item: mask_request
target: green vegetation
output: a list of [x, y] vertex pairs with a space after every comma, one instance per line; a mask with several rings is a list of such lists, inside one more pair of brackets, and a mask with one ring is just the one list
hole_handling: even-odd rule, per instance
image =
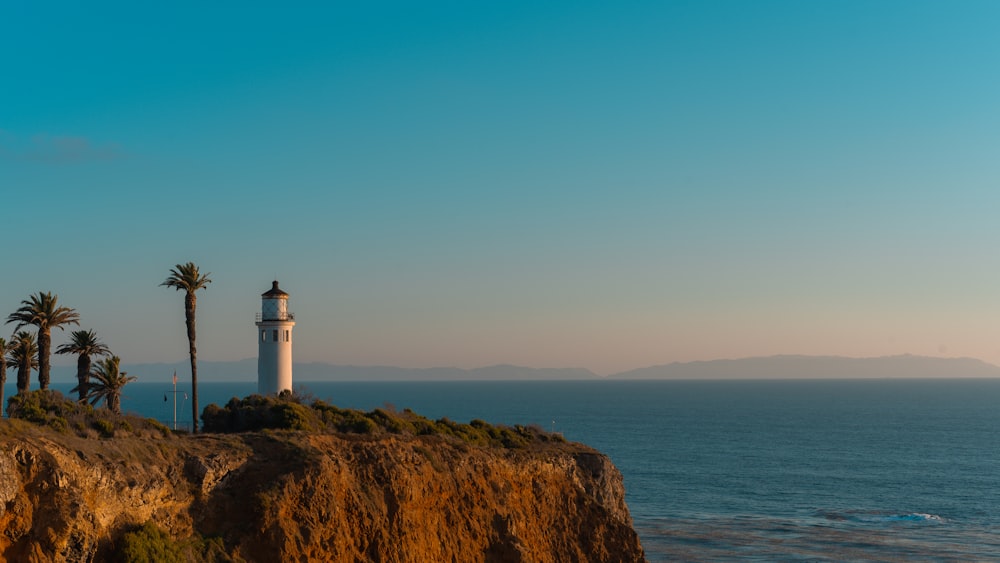
[[155, 420], [131, 415], [119, 415], [107, 409], [95, 409], [90, 405], [65, 398], [60, 392], [53, 390], [38, 390], [12, 396], [8, 399], [7, 412], [12, 420], [19, 419], [50, 428], [61, 433], [75, 433], [81, 437], [98, 436], [104, 438], [110, 438], [120, 434], [149, 434], [166, 436], [170, 434], [170, 429]]
[[[310, 400], [307, 405], [301, 397], [289, 394], [266, 397], [255, 394], [242, 399], [233, 398], [223, 408], [211, 403], [205, 408], [202, 418], [205, 432], [227, 433], [280, 430], [299, 431], [374, 437], [391, 435], [434, 436], [454, 442], [486, 447], [521, 449], [556, 443], [566, 443], [562, 435], [546, 432], [538, 426], [513, 426], [495, 425], [476, 419], [467, 424], [455, 422], [447, 418], [432, 420], [405, 409], [400, 413], [390, 406], [367, 412], [351, 409], [342, 409], [321, 400]], [[121, 415], [108, 408], [99, 408], [67, 398], [56, 390], [38, 390], [15, 395], [8, 399], [7, 411], [12, 422], [19, 420], [46, 427], [64, 434], [73, 433], [81, 437], [111, 438], [124, 435], [169, 436], [171, 432], [169, 428], [155, 420], [132, 415]]]
[[152, 522], [148, 522], [124, 534], [118, 543], [114, 558], [124, 563], [186, 563], [190, 561], [211, 562], [227, 562], [234, 561], [226, 552], [221, 539], [217, 538], [208, 539], [197, 537], [186, 540], [176, 541]]
[[192, 261], [185, 264], [177, 264], [168, 277], [161, 285], [174, 288], [179, 291], [183, 290], [185, 294], [185, 315], [192, 379], [192, 386], [193, 432], [198, 432], [198, 416], [197, 361], [196, 338], [196, 291], [200, 289], [206, 289], [208, 284], [212, 282], [208, 274], [201, 274], [198, 267]]
[[312, 400], [306, 405], [301, 398], [290, 394], [266, 397], [255, 394], [242, 399], [233, 397], [223, 408], [213, 404], [205, 408], [202, 417], [204, 431], [226, 433], [277, 429], [378, 436], [395, 434], [402, 435], [437, 436], [479, 446], [519, 449], [535, 445], [566, 441], [559, 435], [546, 432], [539, 427], [516, 425], [512, 427], [491, 424], [477, 419], [468, 424], [454, 422], [446, 418], [431, 420], [406, 409], [399, 413], [391, 408], [374, 410], [370, 412], [339, 408], [320, 400]]

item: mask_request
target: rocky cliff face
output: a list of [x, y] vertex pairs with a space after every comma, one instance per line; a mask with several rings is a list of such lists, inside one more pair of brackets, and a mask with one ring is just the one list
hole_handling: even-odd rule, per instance
[[214, 537], [228, 558], [252, 561], [353, 561], [422, 562], [435, 561], [642, 561], [643, 553], [626, 506], [621, 475], [604, 455], [575, 443], [525, 451], [473, 446], [432, 436], [385, 436], [378, 438], [282, 432], [186, 437], [151, 435], [105, 439], [76, 437], [22, 424], [0, 433], [0, 553], [8, 561], [102, 561], [111, 559], [125, 532], [150, 520], [175, 539]]

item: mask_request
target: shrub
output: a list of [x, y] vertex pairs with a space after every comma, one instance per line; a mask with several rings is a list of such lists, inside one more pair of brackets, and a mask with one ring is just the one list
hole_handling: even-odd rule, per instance
[[255, 393], [243, 399], [233, 398], [222, 408], [212, 404], [207, 406], [202, 412], [203, 429], [208, 432], [234, 432], [253, 431], [266, 429], [317, 430], [324, 426], [319, 412], [298, 403], [297, 399], [291, 395], [265, 397]]
[[48, 419], [47, 424], [49, 427], [59, 432], [67, 432], [68, 424], [65, 418], [59, 417], [55, 417]]
[[376, 423], [362, 413], [357, 411], [349, 411], [336, 426], [339, 431], [362, 434], [372, 434], [377, 428]]
[[315, 400], [310, 404], [303, 404], [299, 395], [286, 393], [276, 396], [251, 395], [243, 399], [233, 398], [223, 407], [209, 405], [204, 409], [202, 417], [205, 432], [233, 432], [283, 430], [328, 431], [353, 434], [374, 435], [386, 432], [396, 434], [445, 436], [454, 441], [481, 446], [515, 449], [527, 447], [532, 444], [565, 441], [559, 436], [546, 433], [539, 426], [527, 427], [518, 425], [514, 427], [494, 426], [481, 419], [474, 419], [467, 425], [444, 418], [432, 421], [407, 409], [400, 412], [390, 405], [367, 412], [351, 409], [342, 409], [321, 400]]
[[282, 402], [272, 407], [272, 412], [275, 418], [275, 422], [280, 428], [309, 431], [314, 429], [313, 420], [317, 418], [315, 413], [311, 411], [305, 406], [290, 401], [288, 402]]
[[421, 418], [413, 421], [411, 423], [415, 430], [415, 433], [419, 435], [433, 435], [437, 433], [434, 423], [426, 419]]
[[170, 428], [165, 425], [154, 419], [148, 419], [149, 427], [158, 432], [164, 437], [169, 436], [171, 432]]
[[7, 410], [9, 417], [22, 419], [41, 424], [46, 424], [50, 418], [68, 418], [76, 415], [93, 413], [93, 407], [66, 399], [60, 392], [53, 390], [37, 390], [9, 397]]
[[189, 561], [212, 562], [226, 562], [234, 560], [226, 553], [224, 545], [220, 538], [206, 539], [198, 535], [183, 541], [176, 541], [151, 521], [124, 534], [118, 544], [115, 555], [117, 560], [129, 563], [185, 563]]
[[18, 420], [44, 426], [61, 433], [72, 431], [81, 437], [93, 437], [96, 433], [102, 437], [109, 438], [115, 435], [116, 430], [127, 433], [140, 432], [149, 429], [164, 435], [169, 435], [169, 429], [152, 419], [148, 419], [132, 415], [117, 415], [105, 408], [94, 409], [91, 405], [66, 398], [58, 391], [50, 390], [37, 390], [10, 397], [8, 401], [8, 414], [11, 421]]
[[113, 423], [105, 419], [97, 419], [92, 422], [92, 427], [100, 433], [102, 437], [109, 438], [114, 436], [115, 427]]
[[187, 559], [181, 546], [170, 538], [168, 534], [151, 522], [147, 522], [134, 530], [126, 533], [122, 538], [117, 551], [118, 559], [124, 563], [186, 563]]
[[382, 409], [376, 409], [367, 415], [379, 426], [387, 430], [392, 433], [399, 434], [409, 431], [413, 433], [413, 426], [408, 422], [392, 414], [392, 411], [388, 412]]

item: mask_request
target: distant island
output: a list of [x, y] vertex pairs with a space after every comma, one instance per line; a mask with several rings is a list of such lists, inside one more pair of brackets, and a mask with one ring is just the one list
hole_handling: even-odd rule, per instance
[[[905, 354], [901, 355], [866, 358], [826, 356], [785, 355], [672, 363], [631, 370], [604, 376], [582, 368], [536, 368], [512, 365], [500, 365], [469, 369], [450, 367], [426, 368], [410, 368], [386, 366], [358, 366], [323, 363], [295, 363], [295, 381], [543, 381], [566, 380], [644, 380], [821, 379], [845, 378], [854, 379], [923, 378], [1000, 378], [1000, 367], [974, 358], [940, 358]], [[203, 380], [209, 382], [247, 382], [256, 380], [257, 359], [224, 362], [201, 361], [199, 365]], [[135, 364], [123, 366], [129, 373], [139, 376], [139, 381], [158, 382], [170, 381], [175, 370], [181, 378], [189, 372], [187, 359], [172, 363]], [[53, 382], [75, 382], [75, 367], [53, 366]]]

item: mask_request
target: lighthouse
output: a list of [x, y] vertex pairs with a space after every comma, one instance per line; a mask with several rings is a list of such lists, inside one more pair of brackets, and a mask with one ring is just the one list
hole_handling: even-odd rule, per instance
[[273, 281], [271, 289], [262, 294], [262, 310], [256, 316], [259, 349], [258, 356], [258, 393], [265, 395], [277, 394], [284, 390], [292, 391], [292, 330], [295, 324], [294, 314], [287, 311], [288, 293], [280, 289], [277, 281]]

